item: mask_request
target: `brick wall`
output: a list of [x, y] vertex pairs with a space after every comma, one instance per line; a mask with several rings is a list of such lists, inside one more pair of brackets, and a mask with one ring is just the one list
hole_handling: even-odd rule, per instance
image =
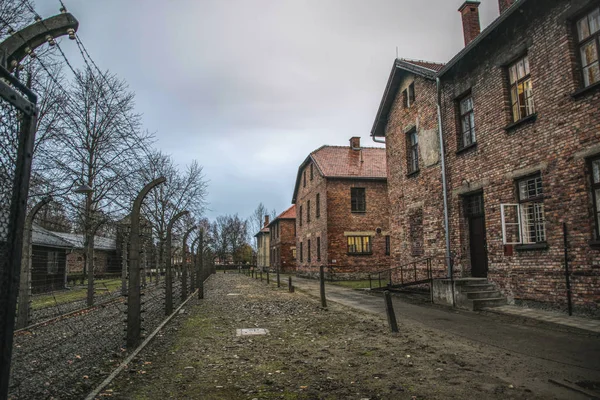
[[[327, 201], [327, 183], [326, 179], [322, 177], [315, 165], [313, 163], [313, 180], [310, 179], [310, 163], [308, 163], [305, 168], [307, 176], [305, 188], [302, 180], [299, 186], [296, 204], [296, 259], [297, 273], [301, 275], [308, 275], [313, 276], [317, 275], [319, 266], [327, 264], [328, 256], [327, 223], [328, 214]], [[316, 196], [318, 193], [320, 197], [320, 216], [316, 217]], [[317, 260], [317, 236], [321, 241], [321, 259]], [[311, 262], [308, 262], [308, 240], [310, 240], [311, 250]], [[307, 216], [307, 204], [309, 200], [311, 204], [310, 211], [310, 217]], [[302, 206], [302, 213], [300, 213], [300, 206]], [[301, 255], [301, 246], [303, 255]], [[311, 218], [309, 222], [307, 218]]]
[[[103, 273], [110, 272], [110, 270], [115, 270], [120, 269], [119, 261], [116, 254], [116, 251], [110, 251], [94, 250], [94, 263], [95, 273]], [[77, 249], [67, 254], [66, 260], [67, 270], [70, 274], [82, 273], [84, 264], [84, 251], [80, 249]]]
[[296, 269], [296, 261], [293, 256], [293, 249], [296, 244], [296, 237], [295, 235], [296, 223], [295, 219], [277, 219], [275, 224], [271, 225], [271, 230], [274, 231], [278, 230], [279, 234], [275, 238], [271, 240], [271, 254], [277, 255], [277, 258], [272, 258], [271, 265], [272, 268], [280, 268], [280, 271], [285, 272], [294, 272]]
[[[391, 249], [394, 261], [393, 265], [403, 265], [427, 257], [436, 257], [438, 269], [443, 270], [443, 259], [445, 251], [443, 221], [443, 202], [441, 172], [439, 156], [439, 134], [437, 128], [436, 86], [434, 81], [404, 71], [399, 90], [390, 112], [386, 129], [386, 142], [388, 177], [388, 194], [390, 205], [390, 219]], [[406, 151], [407, 152], [406, 134], [413, 129], [416, 129], [419, 140], [420, 160], [418, 173], [408, 175]], [[405, 108], [402, 103], [402, 93], [411, 83], [415, 83], [415, 101], [410, 108]], [[413, 252], [413, 243], [410, 239], [411, 226], [422, 235], [423, 248], [421, 253]], [[421, 229], [415, 226], [414, 215], [422, 215]], [[423, 140], [426, 135], [429, 140]]]
[[[590, 179], [583, 153], [598, 153], [600, 130], [600, 91], [596, 90], [577, 98], [570, 96], [581, 87], [571, 21], [564, 21], [570, 4], [562, 1], [548, 1], [543, 4], [513, 15], [499, 32], [484, 40], [472, 61], [461, 63], [443, 78], [443, 117], [450, 197], [452, 249], [457, 252], [457, 272], [465, 276], [470, 276], [469, 231], [463, 208], [464, 195], [483, 190], [490, 280], [494, 281], [512, 302], [546, 302], [562, 308], [566, 301], [562, 223], [566, 223], [569, 230], [570, 262], [573, 273], [574, 304], [581, 309], [598, 313], [600, 301], [600, 250], [588, 244], [594, 236]], [[527, 251], [516, 250], [510, 255], [506, 255], [502, 239], [500, 204], [517, 202], [516, 179], [535, 172], [542, 174], [546, 223], [547, 248]], [[512, 122], [506, 64], [528, 53], [537, 118], [510, 129], [504, 129]], [[465, 152], [457, 154], [456, 98], [469, 91], [473, 94], [477, 145]]]
[[[315, 165], [314, 169], [313, 180], [310, 180], [310, 163], [305, 166], [307, 173], [307, 183], [305, 188], [301, 179], [296, 202], [296, 255], [297, 274], [308, 276], [317, 276], [321, 265], [332, 267], [339, 278], [351, 278], [362, 272], [389, 268], [391, 257], [385, 255], [385, 235], [388, 231], [389, 215], [387, 196], [387, 185], [385, 180], [327, 179], [321, 176]], [[370, 232], [372, 243], [372, 255], [348, 255], [347, 240], [345, 232]], [[366, 188], [366, 213], [351, 213], [351, 187]], [[320, 217], [316, 215], [316, 194], [320, 194]], [[317, 257], [318, 237], [320, 241], [320, 258]], [[310, 218], [307, 214], [307, 204], [310, 199]], [[382, 228], [382, 234], [374, 235], [377, 228]], [[302, 225], [300, 225], [300, 206], [302, 206]], [[311, 257], [308, 261], [309, 239]]]

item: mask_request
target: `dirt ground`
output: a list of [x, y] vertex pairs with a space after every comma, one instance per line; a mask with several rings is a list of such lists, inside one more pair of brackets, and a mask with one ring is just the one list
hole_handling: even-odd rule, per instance
[[[206, 299], [190, 306], [150, 344], [102, 394], [99, 398], [142, 399], [533, 399], [566, 398], [557, 391], [557, 396], [537, 392], [530, 387], [508, 380], [498, 366], [503, 364], [512, 370], [520, 367], [525, 375], [529, 367], [501, 349], [483, 349], [466, 340], [461, 340], [438, 331], [425, 329], [401, 323], [399, 334], [390, 334], [386, 321], [376, 316], [355, 311], [330, 302], [328, 309], [321, 309], [318, 300], [298, 292], [289, 294], [286, 287], [279, 288], [238, 274], [218, 274], [211, 277], [205, 287]], [[236, 336], [236, 330], [242, 328], [266, 328], [270, 333], [263, 336]]]

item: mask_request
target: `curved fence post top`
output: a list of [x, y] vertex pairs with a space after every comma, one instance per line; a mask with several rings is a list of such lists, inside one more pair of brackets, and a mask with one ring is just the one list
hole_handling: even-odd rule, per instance
[[139, 193], [134, 202], [134, 210], [137, 208], [141, 207], [141, 204], [144, 199], [150, 190], [159, 185], [166, 182], [166, 178], [164, 177], [160, 177], [155, 179], [146, 185]]
[[179, 219], [185, 215], [189, 215], [190, 213], [189, 211], [185, 210], [178, 213], [174, 216], [171, 219], [168, 224], [167, 229], [167, 233], [168, 235], [171, 231], [175, 222]]
[[30, 211], [27, 216], [27, 223], [32, 222], [36, 215], [42, 207], [54, 200], [52, 199], [54, 198], [50, 195], [44, 197], [37, 203], [34, 206]]

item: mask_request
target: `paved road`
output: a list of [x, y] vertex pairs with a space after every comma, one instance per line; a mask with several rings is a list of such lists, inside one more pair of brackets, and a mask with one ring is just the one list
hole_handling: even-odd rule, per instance
[[[464, 339], [475, 342], [483, 348], [490, 347], [516, 357], [518, 363], [526, 363], [531, 369], [531, 375], [527, 377], [510, 375], [503, 377], [515, 381], [521, 379], [551, 393], [564, 395], [569, 393], [547, 382], [550, 378], [558, 380], [568, 379], [573, 382], [589, 380], [600, 384], [600, 335], [564, 331], [548, 325], [531, 326], [523, 323], [522, 319], [464, 311], [459, 311], [439, 306], [410, 303], [395, 296], [393, 302], [396, 315], [401, 331], [403, 323], [419, 324], [425, 329], [431, 329], [442, 332], [457, 340]], [[385, 309], [382, 297], [370, 295], [360, 291], [329, 284], [326, 287], [326, 296], [328, 300], [385, 318]], [[319, 297], [319, 281], [298, 278], [294, 278], [294, 287], [312, 296]], [[576, 392], [571, 392], [574, 398], [578, 398]]]

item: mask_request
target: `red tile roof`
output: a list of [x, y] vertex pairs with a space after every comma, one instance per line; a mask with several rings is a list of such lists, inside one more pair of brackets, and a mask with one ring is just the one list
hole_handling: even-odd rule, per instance
[[386, 163], [386, 152], [384, 148], [362, 148], [359, 150], [353, 150], [349, 147], [341, 146], [323, 146], [311, 153], [312, 158], [324, 177], [346, 177], [369, 178], [387, 178]]
[[438, 72], [445, 66], [445, 64], [432, 62], [421, 60], [401, 59], [401, 61], [425, 68]]
[[294, 204], [289, 208], [275, 218], [268, 226], [270, 226], [276, 222], [277, 221], [283, 219], [295, 219], [296, 217], [296, 205]]
[[296, 217], [296, 205], [292, 205], [292, 206], [278, 216], [276, 219], [295, 219]]

